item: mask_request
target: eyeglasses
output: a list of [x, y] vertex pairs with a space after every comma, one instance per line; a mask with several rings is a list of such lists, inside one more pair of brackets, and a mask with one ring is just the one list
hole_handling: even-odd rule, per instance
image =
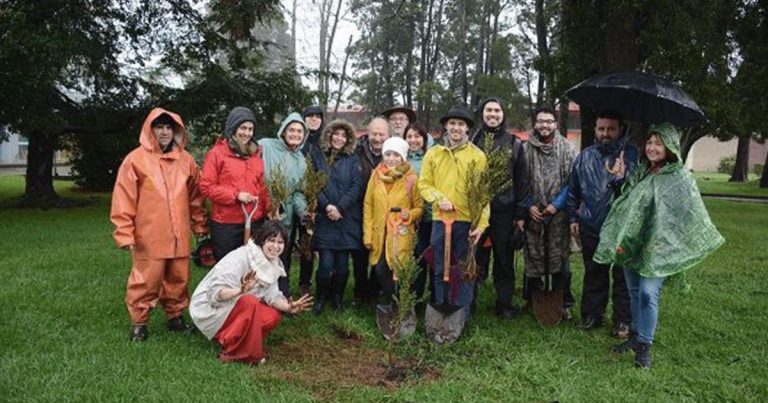
[[536, 124], [554, 124], [557, 122], [554, 120], [536, 120]]
[[389, 120], [391, 122], [407, 122], [410, 120], [406, 117], [390, 117]]

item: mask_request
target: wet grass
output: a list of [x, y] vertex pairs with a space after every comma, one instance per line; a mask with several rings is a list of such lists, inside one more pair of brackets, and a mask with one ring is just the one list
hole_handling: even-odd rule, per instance
[[[149, 340], [139, 345], [127, 342], [129, 323], [123, 300], [131, 258], [113, 247], [108, 217], [109, 195], [73, 192], [69, 181], [55, 184], [63, 196], [93, 201], [86, 207], [52, 210], [0, 208], [0, 268], [4, 277], [0, 292], [0, 396], [7, 401], [102, 401], [106, 400], [201, 401], [437, 401], [762, 401], [768, 394], [768, 350], [765, 346], [768, 312], [768, 206], [709, 200], [705, 203], [728, 243], [688, 275], [694, 291], [686, 296], [664, 291], [652, 371], [633, 369], [631, 355], [615, 356], [607, 352], [613, 341], [605, 327], [585, 334], [572, 323], [549, 329], [541, 328], [529, 313], [511, 322], [502, 322], [492, 314], [493, 288], [489, 281], [481, 287], [480, 307], [471, 321], [466, 335], [451, 347], [432, 346], [420, 328], [416, 336], [396, 347], [399, 356], [434, 368], [436, 376], [390, 388], [364, 378], [371, 374], [341, 363], [349, 353], [374, 366], [386, 362], [386, 342], [377, 332], [372, 311], [356, 307], [336, 316], [329, 311], [319, 318], [309, 315], [285, 319], [267, 340], [268, 364], [258, 367], [218, 362], [218, 346], [201, 336], [171, 335], [165, 330], [162, 312], [152, 313]], [[24, 186], [20, 177], [1, 177], [0, 201], [19, 196]], [[579, 256], [573, 256], [574, 290], [578, 300], [583, 272]], [[196, 285], [206, 272], [192, 267], [192, 286]], [[362, 340], [338, 338], [339, 327]]]
[[727, 182], [731, 175], [719, 173], [693, 173], [700, 191], [704, 194], [714, 194], [740, 196], [763, 197], [768, 198], [768, 188], [759, 188], [759, 176], [750, 173], [748, 182]]

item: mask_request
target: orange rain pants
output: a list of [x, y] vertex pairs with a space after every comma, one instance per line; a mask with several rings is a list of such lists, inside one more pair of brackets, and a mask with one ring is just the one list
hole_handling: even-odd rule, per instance
[[189, 257], [169, 259], [134, 259], [131, 272], [128, 278], [126, 296], [125, 301], [133, 324], [147, 324], [150, 310], [155, 307], [158, 301], [163, 305], [167, 319], [173, 319], [182, 315], [184, 309], [188, 307], [190, 300], [187, 287], [189, 276]]

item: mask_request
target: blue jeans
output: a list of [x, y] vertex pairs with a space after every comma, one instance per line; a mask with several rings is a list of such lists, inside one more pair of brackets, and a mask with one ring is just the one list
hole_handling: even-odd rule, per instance
[[322, 249], [318, 251], [319, 257], [318, 267], [316, 273], [316, 278], [319, 280], [331, 279], [332, 275], [339, 277], [347, 277], [349, 272], [348, 267], [348, 263], [350, 254], [350, 250], [332, 250]]
[[624, 273], [630, 299], [630, 305], [632, 317], [632, 328], [637, 334], [637, 340], [643, 343], [652, 344], [657, 323], [658, 315], [658, 303], [661, 290], [665, 277], [653, 277], [649, 278], [643, 277], [634, 270], [624, 269]]
[[445, 226], [442, 221], [437, 220], [433, 222], [431, 238], [431, 244], [434, 254], [434, 287], [432, 295], [432, 302], [437, 305], [448, 304], [467, 308], [473, 302], [474, 287], [474, 281], [465, 281], [457, 263], [463, 260], [468, 252], [468, 237], [470, 229], [470, 223], [461, 221], [454, 222], [452, 226], [451, 246], [450, 283], [443, 283], [445, 241], [446, 237]]

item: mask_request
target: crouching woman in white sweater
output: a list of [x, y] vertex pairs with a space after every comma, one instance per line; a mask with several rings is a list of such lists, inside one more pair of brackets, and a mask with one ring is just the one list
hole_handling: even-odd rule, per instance
[[301, 313], [312, 305], [312, 296], [306, 295], [295, 301], [285, 298], [278, 288], [277, 279], [286, 274], [279, 256], [283, 251], [287, 235], [285, 228], [275, 221], [268, 221], [261, 225], [246, 245], [232, 251], [214, 266], [197, 287], [191, 299], [190, 314], [195, 324], [207, 338], [216, 340], [222, 347], [220, 358], [223, 362], [236, 361], [256, 364], [264, 361], [263, 340], [279, 323], [281, 318], [281, 311], [294, 314]]

